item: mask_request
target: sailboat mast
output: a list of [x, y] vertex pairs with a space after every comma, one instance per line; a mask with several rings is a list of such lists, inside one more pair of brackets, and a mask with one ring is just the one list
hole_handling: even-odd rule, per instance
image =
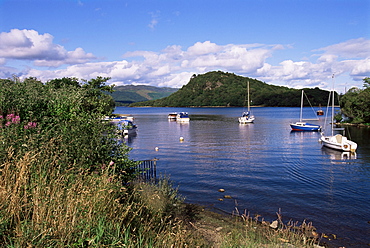
[[303, 101], [304, 91], [302, 90], [301, 98], [301, 102], [300, 117], [300, 122], [302, 122], [302, 117], [303, 105]]
[[248, 96], [248, 112], [250, 112], [250, 102], [249, 89], [249, 79], [247, 84]]
[[331, 122], [332, 136], [334, 136], [334, 75], [333, 73], [332, 80], [333, 78], [333, 82], [332, 97], [332, 115]]

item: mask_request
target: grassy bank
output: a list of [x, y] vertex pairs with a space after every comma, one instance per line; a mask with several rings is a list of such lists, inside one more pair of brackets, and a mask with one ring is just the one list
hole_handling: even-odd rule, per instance
[[45, 84], [32, 77], [24, 80], [14, 79], [0, 80], [0, 247], [277, 247], [281, 246], [312, 247], [317, 237], [307, 238], [309, 232], [313, 233], [310, 225], [298, 226], [291, 224], [283, 224], [279, 217], [272, 227], [262, 220], [241, 214], [236, 217], [218, 215], [201, 207], [184, 203], [181, 197], [168, 181], [164, 179], [155, 184], [136, 182], [138, 163], [129, 159], [128, 154], [131, 148], [117, 140], [115, 127], [100, 120], [113, 112], [112, 99], [101, 91], [111, 91], [111, 87], [104, 84], [108, 79], [99, 77], [83, 83], [74, 78], [67, 78], [51, 80]]
[[[122, 186], [121, 181], [110, 173], [112, 168], [107, 167], [95, 173], [91, 173], [82, 170], [77, 173], [59, 173], [54, 170], [44, 170], [51, 161], [41, 159], [40, 154], [27, 153], [23, 157], [18, 159], [13, 156], [10, 148], [7, 162], [1, 165], [0, 186], [0, 246], [5, 247], [288, 247], [283, 245], [289, 244], [293, 247], [313, 247], [317, 240], [307, 238], [307, 231], [312, 232], [309, 225], [304, 226], [284, 225], [280, 221], [277, 228], [271, 228], [269, 223], [242, 214], [237, 217], [231, 217], [215, 213], [197, 205], [185, 204], [168, 180], [161, 180], [156, 184], [134, 182], [129, 186]], [[29, 171], [37, 163], [39, 170]]]

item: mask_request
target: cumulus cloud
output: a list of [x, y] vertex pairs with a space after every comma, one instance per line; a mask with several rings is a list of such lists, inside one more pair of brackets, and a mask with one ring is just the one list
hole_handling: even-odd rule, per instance
[[211, 41], [206, 41], [202, 43], [201, 42], [197, 42], [192, 46], [187, 49], [188, 54], [191, 56], [196, 56], [205, 55], [213, 53], [216, 53], [223, 49], [222, 48], [222, 47], [210, 42]]
[[25, 30], [13, 29], [9, 32], [4, 32], [0, 33], [0, 59], [33, 60], [36, 66], [40, 66], [57, 67], [64, 64], [72, 64], [85, 63], [96, 58], [90, 53], [86, 53], [82, 48], [78, 48], [73, 51], [67, 51], [63, 46], [53, 43], [53, 36], [49, 34], [40, 34], [34, 30]]
[[[90, 79], [98, 76], [111, 77], [110, 83], [121, 84], [143, 84], [156, 86], [181, 87], [188, 82], [192, 75], [214, 70], [219, 70], [231, 72], [244, 76], [253, 77], [271, 84], [282, 85], [295, 88], [304, 87], [320, 87], [328, 89], [333, 73], [337, 77], [343, 75], [356, 81], [361, 88], [363, 78], [370, 75], [370, 41], [363, 38], [355, 39], [347, 41], [311, 51], [311, 56], [305, 53], [306, 59], [296, 61], [288, 59], [272, 64], [268, 62], [270, 58], [274, 58], [275, 51], [292, 49], [293, 45], [273, 44], [233, 44], [219, 45], [210, 41], [197, 42], [186, 48], [176, 45], [170, 45], [159, 51], [133, 51], [124, 53], [121, 61], [100, 61], [92, 62], [93, 55], [85, 52], [82, 48], [77, 48], [73, 51], [66, 51], [63, 46], [53, 43], [53, 37], [49, 34], [40, 34], [32, 30], [12, 30], [10, 33], [0, 33], [0, 65], [6, 69], [6, 59], [21, 59], [31, 61], [38, 66], [48, 66], [48, 70], [31, 69], [22, 75], [36, 77], [43, 81], [54, 78], [67, 77], [75, 77], [83, 79]], [[50, 69], [51, 65], [57, 67], [65, 64], [70, 65], [62, 69]]]

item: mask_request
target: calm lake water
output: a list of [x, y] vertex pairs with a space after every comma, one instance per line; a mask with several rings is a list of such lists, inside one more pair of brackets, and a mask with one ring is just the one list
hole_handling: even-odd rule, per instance
[[[117, 107], [115, 113], [132, 114], [138, 127], [137, 136], [128, 138], [125, 142], [134, 149], [130, 152], [130, 158], [135, 160], [160, 159], [157, 163], [157, 174], [168, 175], [188, 202], [211, 206], [230, 213], [238, 209], [242, 214], [246, 211], [253, 215], [258, 213], [266, 220], [271, 221], [276, 219], [276, 212], [281, 211], [285, 223], [291, 220], [301, 222], [305, 220], [312, 223], [320, 233], [336, 234], [338, 238], [330, 243], [335, 246], [358, 247], [366, 247], [370, 240], [370, 128], [350, 128], [349, 132], [352, 140], [356, 141], [359, 145], [356, 156], [346, 157], [340, 152], [323, 148], [318, 141], [320, 136], [319, 132], [292, 132], [289, 123], [298, 120], [300, 108], [251, 108], [256, 119], [254, 124], [238, 124], [238, 118], [244, 108], [137, 108]], [[170, 112], [189, 112], [191, 123], [179, 123], [166, 119]], [[311, 108], [304, 108], [304, 117], [309, 118], [315, 116]], [[218, 200], [225, 195], [230, 195], [233, 199]], [[319, 123], [324, 126], [324, 117], [320, 117]], [[217, 192], [220, 188], [225, 189], [224, 193]], [[185, 139], [180, 143], [180, 137]]]

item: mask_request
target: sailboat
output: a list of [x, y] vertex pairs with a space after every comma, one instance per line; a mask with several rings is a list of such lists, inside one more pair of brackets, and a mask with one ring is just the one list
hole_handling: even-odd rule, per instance
[[[331, 99], [332, 103], [331, 124], [331, 135], [325, 136], [323, 131], [321, 134], [321, 136], [320, 140], [323, 146], [345, 152], [350, 152], [355, 153], [355, 152], [357, 148], [357, 143], [348, 139], [345, 135], [344, 130], [344, 128], [334, 128], [334, 82], [333, 84], [333, 89], [331, 93], [332, 95]], [[342, 134], [338, 134], [334, 135], [334, 130], [339, 130], [343, 131], [343, 136]]]
[[242, 124], [253, 123], [255, 119], [256, 118], [252, 115], [251, 114], [250, 109], [250, 105], [249, 88], [249, 80], [247, 84], [248, 100], [248, 110], [247, 112], [243, 112], [243, 113], [241, 117], [239, 117], [239, 123]]
[[302, 89], [301, 101], [300, 118], [296, 123], [291, 123], [290, 125], [293, 131], [319, 131], [321, 128], [321, 126], [316, 124], [313, 124], [305, 122], [304, 121], [302, 118], [303, 106], [304, 90]]

